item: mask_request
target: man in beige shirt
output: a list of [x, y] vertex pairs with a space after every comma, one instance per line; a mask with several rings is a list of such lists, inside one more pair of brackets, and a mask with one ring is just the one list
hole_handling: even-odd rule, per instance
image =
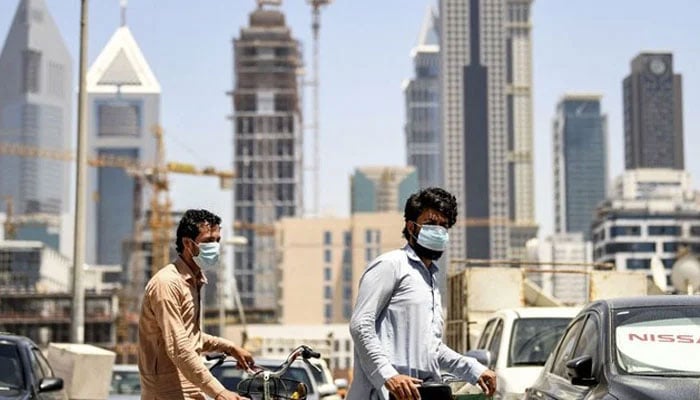
[[223, 352], [233, 356], [241, 368], [252, 366], [254, 362], [250, 352], [225, 339], [209, 335], [201, 331], [200, 311], [202, 286], [207, 283], [202, 269], [214, 267], [219, 263], [220, 218], [206, 210], [188, 210], [183, 216], [178, 226], [176, 243], [179, 256], [175, 262], [164, 267], [153, 276], [146, 286], [139, 321], [139, 353], [138, 362], [143, 400], [204, 400], [204, 394], [216, 400], [236, 400], [244, 398], [226, 389], [211, 373], [204, 364], [200, 356], [202, 352]]

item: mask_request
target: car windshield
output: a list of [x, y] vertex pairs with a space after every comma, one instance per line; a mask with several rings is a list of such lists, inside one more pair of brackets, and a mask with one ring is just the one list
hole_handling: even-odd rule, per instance
[[141, 389], [140, 384], [139, 371], [114, 371], [112, 377], [110, 388], [110, 394], [140, 394]]
[[7, 342], [0, 342], [0, 391], [21, 389], [24, 385], [19, 354], [16, 344]]
[[631, 374], [675, 376], [700, 376], [700, 310], [694, 307], [682, 306], [667, 306], [665, 307], [650, 307], [629, 309], [616, 311], [614, 315], [615, 339], [615, 352], [617, 365], [624, 371]]
[[571, 319], [569, 318], [522, 318], [514, 321], [513, 330], [510, 346], [508, 365], [515, 366], [536, 365], [540, 366], [544, 364], [552, 349], [560, 338]]

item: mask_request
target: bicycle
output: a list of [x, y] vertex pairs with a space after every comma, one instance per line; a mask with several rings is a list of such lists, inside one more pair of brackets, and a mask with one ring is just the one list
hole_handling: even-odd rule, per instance
[[[293, 350], [288, 356], [286, 360], [274, 371], [257, 366], [254, 366], [255, 369], [249, 369], [245, 371], [249, 376], [238, 383], [236, 390], [237, 393], [255, 400], [302, 400], [306, 399], [308, 389], [303, 382], [282, 377], [287, 371], [297, 358], [301, 356], [302, 360], [311, 368], [318, 370], [320, 369], [308, 361], [311, 358], [320, 358], [320, 353], [316, 352], [306, 345], [301, 345]], [[217, 360], [209, 369], [212, 370], [224, 363], [227, 355], [219, 353], [205, 355], [208, 361]]]

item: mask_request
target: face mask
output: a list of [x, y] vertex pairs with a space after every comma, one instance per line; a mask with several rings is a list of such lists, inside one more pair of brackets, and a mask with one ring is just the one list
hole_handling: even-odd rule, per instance
[[214, 267], [218, 266], [219, 261], [220, 249], [220, 243], [216, 242], [208, 242], [204, 243], [198, 243], [199, 250], [199, 254], [193, 257], [194, 262], [201, 268], [204, 269], [214, 268]]
[[449, 240], [449, 235], [447, 230], [445, 227], [437, 225], [421, 225], [415, 222], [413, 223], [421, 228], [417, 237], [414, 234], [415, 244], [414, 249], [419, 256], [433, 260], [439, 259], [444, 251]]

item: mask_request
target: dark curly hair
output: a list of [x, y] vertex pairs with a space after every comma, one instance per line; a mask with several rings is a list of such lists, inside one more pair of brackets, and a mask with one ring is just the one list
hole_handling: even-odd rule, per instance
[[183, 238], [189, 238], [193, 240], [198, 236], [200, 232], [199, 225], [205, 222], [212, 226], [221, 225], [221, 218], [207, 210], [201, 209], [190, 209], [185, 212], [178, 225], [176, 239], [176, 249], [178, 254], [181, 254], [184, 249]]
[[[429, 187], [411, 195], [407, 200], [405, 205], [404, 216], [405, 221], [415, 221], [425, 210], [430, 209], [437, 211], [446, 217], [448, 221], [448, 228], [452, 227], [456, 222], [457, 214], [457, 202], [455, 196], [443, 189], [438, 187]], [[403, 234], [405, 239], [409, 240], [409, 233], [404, 225]]]

